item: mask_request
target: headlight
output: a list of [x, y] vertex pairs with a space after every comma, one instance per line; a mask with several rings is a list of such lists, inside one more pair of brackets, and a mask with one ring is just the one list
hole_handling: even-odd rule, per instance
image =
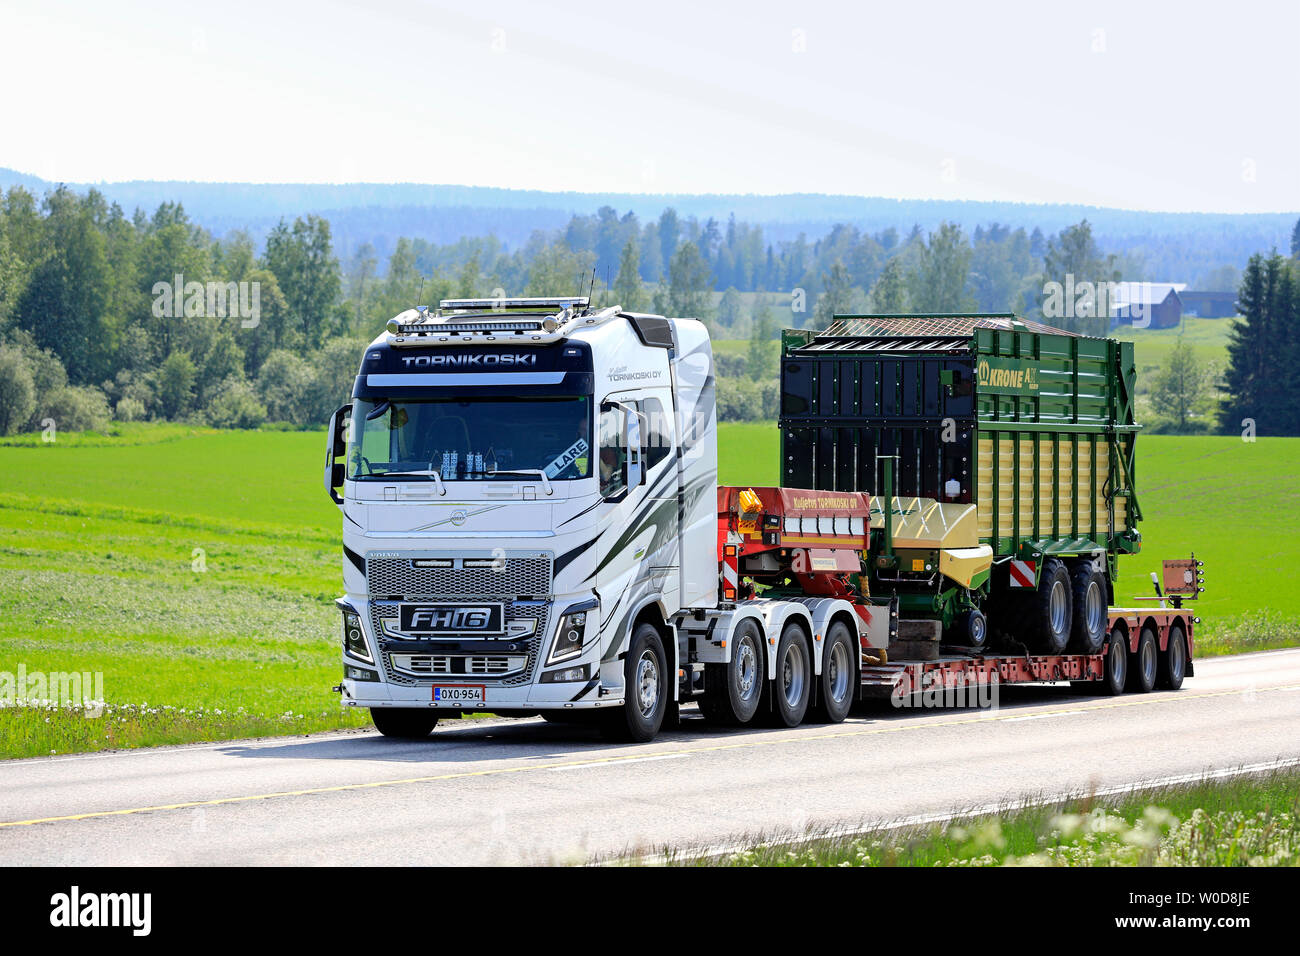
[[358, 614], [350, 610], [343, 610], [343, 645], [346, 653], [356, 658], [371, 663], [375, 662], [365, 638], [361, 620]]
[[596, 605], [593, 601], [579, 609], [571, 609], [561, 616], [551, 650], [547, 660], [547, 666], [578, 656], [582, 652], [586, 639], [588, 614], [598, 614]]

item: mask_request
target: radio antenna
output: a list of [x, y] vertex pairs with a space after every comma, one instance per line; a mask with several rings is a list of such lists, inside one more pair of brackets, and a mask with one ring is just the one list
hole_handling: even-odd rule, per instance
[[591, 297], [594, 291], [594, 283], [596, 279], [596, 269], [593, 265], [593, 271], [589, 287], [588, 300], [588, 307], [590, 310], [591, 304]]
[[423, 289], [425, 282], [425, 278], [423, 275], [421, 278], [421, 285], [419, 294], [415, 308], [418, 313], [422, 299], [423, 293]]

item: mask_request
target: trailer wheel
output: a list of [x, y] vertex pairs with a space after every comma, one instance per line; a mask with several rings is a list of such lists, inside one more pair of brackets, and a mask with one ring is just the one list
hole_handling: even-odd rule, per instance
[[849, 628], [842, 621], [836, 621], [828, 628], [823, 649], [822, 673], [819, 680], [819, 695], [814, 711], [818, 720], [830, 723], [841, 723], [848, 715], [852, 707], [854, 696], [854, 688], [859, 678], [859, 668], [854, 665], [854, 646]]
[[1164, 689], [1177, 690], [1181, 687], [1186, 674], [1187, 654], [1186, 638], [1180, 624], [1175, 623], [1171, 627], [1166, 650], [1159, 657], [1158, 685]]
[[981, 650], [986, 646], [988, 638], [988, 625], [986, 617], [981, 610], [973, 608], [958, 617], [953, 630], [954, 643], [976, 650]]
[[1121, 695], [1126, 687], [1128, 676], [1128, 655], [1126, 635], [1121, 628], [1117, 627], [1111, 632], [1105, 647], [1104, 671], [1102, 684], [1106, 693], [1113, 696]]
[[1065, 566], [1059, 559], [1049, 559], [1044, 563], [1038, 588], [1028, 599], [1027, 613], [1024, 622], [1026, 642], [1047, 654], [1058, 654], [1064, 651], [1070, 638], [1072, 627], [1072, 602], [1070, 578]]
[[1158, 672], [1158, 654], [1156, 637], [1149, 627], [1143, 627], [1130, 671], [1128, 682], [1128, 690], [1144, 693], [1151, 691], [1155, 685]]
[[1079, 653], [1094, 654], [1099, 652], [1106, 638], [1109, 622], [1106, 579], [1093, 563], [1087, 562], [1077, 566], [1072, 572], [1073, 623], [1071, 641], [1071, 647]]
[[665, 651], [659, 630], [648, 622], [637, 626], [630, 642], [624, 664], [624, 705], [605, 713], [602, 729], [606, 736], [617, 740], [637, 742], [648, 742], [656, 736], [662, 724], [667, 708], [670, 685]]
[[399, 739], [418, 740], [427, 738], [438, 722], [438, 715], [428, 709], [404, 708], [370, 708], [370, 714], [375, 727], [384, 736]]
[[729, 664], [706, 664], [704, 674], [704, 694], [699, 703], [702, 714], [712, 722], [731, 725], [742, 725], [751, 721], [761, 705], [764, 669], [763, 638], [758, 623], [748, 618], [736, 628], [731, 638], [732, 650]]
[[785, 625], [778, 645], [776, 659], [776, 675], [772, 685], [773, 705], [770, 714], [771, 723], [775, 726], [794, 727], [801, 723], [807, 711], [810, 694], [812, 674], [811, 657], [803, 629], [793, 621]]

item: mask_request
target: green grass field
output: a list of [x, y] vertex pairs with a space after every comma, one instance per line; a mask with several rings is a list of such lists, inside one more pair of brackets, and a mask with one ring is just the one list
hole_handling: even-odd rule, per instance
[[[29, 707], [0, 707], [0, 756], [15, 756], [364, 726], [366, 714], [342, 710], [329, 688], [340, 679], [334, 600], [340, 588], [339, 516], [319, 485], [323, 435], [297, 432], [222, 432], [173, 426], [130, 426], [115, 436], [63, 435], [53, 444], [23, 439], [0, 444], [0, 686], [18, 672], [101, 672], [108, 711], [102, 719]], [[1121, 563], [1120, 596], [1149, 592], [1146, 575], [1163, 558], [1195, 553], [1206, 561], [1207, 585], [1198, 653], [1297, 644], [1300, 592], [1291, 586], [1292, 535], [1300, 510], [1294, 475], [1300, 468], [1300, 439], [1142, 437], [1137, 481], [1146, 513], [1144, 553]], [[720, 437], [721, 480], [727, 484], [776, 484], [779, 433], [772, 423], [724, 424]]]
[[1300, 773], [1292, 769], [1259, 776], [1134, 792], [1100, 798], [1085, 797], [921, 827], [754, 839], [752, 848], [719, 856], [700, 856], [678, 851], [666, 854], [669, 865], [878, 867], [883, 866], [1300, 866]]

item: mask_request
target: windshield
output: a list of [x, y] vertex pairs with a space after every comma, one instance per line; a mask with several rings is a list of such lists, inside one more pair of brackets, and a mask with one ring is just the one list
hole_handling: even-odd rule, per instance
[[432, 471], [445, 480], [468, 480], [502, 478], [540, 481], [538, 469], [552, 480], [580, 479], [591, 475], [591, 400], [586, 396], [460, 400], [359, 399], [354, 402], [351, 446], [348, 453], [348, 478], [360, 480], [401, 475], [410, 480], [433, 480]]

